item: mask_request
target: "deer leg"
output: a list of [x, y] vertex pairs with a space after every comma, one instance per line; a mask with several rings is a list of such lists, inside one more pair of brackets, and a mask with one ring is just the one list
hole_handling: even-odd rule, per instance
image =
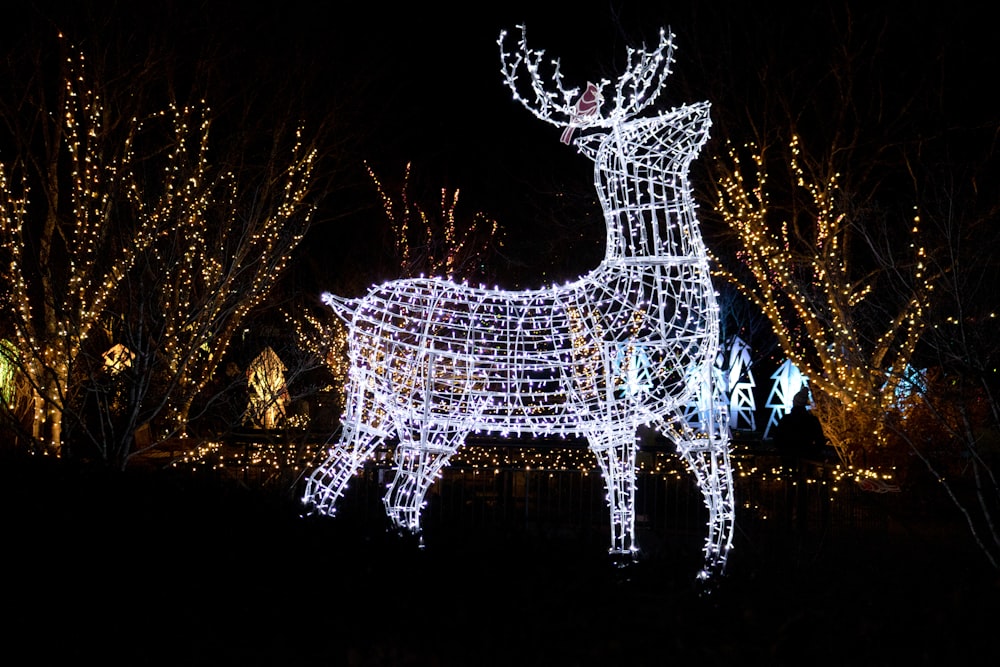
[[587, 435], [591, 450], [595, 455], [600, 466], [606, 487], [611, 522], [611, 545], [610, 552], [613, 556], [631, 559], [638, 550], [635, 538], [635, 462], [636, 442], [634, 434], [606, 433]]
[[388, 517], [397, 527], [413, 533], [419, 533], [421, 512], [425, 504], [424, 499], [429, 488], [439, 476], [440, 471], [464, 439], [465, 433], [430, 433], [422, 441], [402, 440], [395, 452], [396, 475], [383, 499]]
[[335, 514], [335, 505], [342, 495], [350, 480], [365, 461], [385, 438], [385, 434], [355, 423], [345, 423], [338, 444], [333, 447], [327, 460], [308, 476], [303, 502], [313, 512], [331, 516]]
[[683, 429], [686, 435], [676, 440], [678, 453], [695, 476], [709, 514], [708, 531], [704, 550], [705, 556], [705, 566], [698, 576], [702, 579], [707, 579], [723, 570], [732, 543], [735, 515], [732, 473], [729, 456], [728, 437], [725, 432], [708, 433], [708, 437], [698, 437], [689, 429]]

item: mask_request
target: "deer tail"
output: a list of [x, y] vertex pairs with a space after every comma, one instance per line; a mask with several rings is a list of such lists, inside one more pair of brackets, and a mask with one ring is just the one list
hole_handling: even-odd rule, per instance
[[359, 300], [342, 297], [325, 291], [321, 296], [321, 300], [332, 309], [337, 316], [346, 323], [350, 324], [357, 307]]

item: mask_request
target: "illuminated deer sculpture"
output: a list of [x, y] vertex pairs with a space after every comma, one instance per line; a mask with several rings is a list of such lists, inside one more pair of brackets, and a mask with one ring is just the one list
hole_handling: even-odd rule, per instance
[[[469, 433], [583, 436], [604, 473], [611, 518], [611, 554], [628, 558], [638, 551], [634, 533], [636, 427], [646, 425], [669, 437], [696, 477], [709, 512], [705, 576], [722, 568], [731, 545], [734, 509], [725, 414], [718, 414], [698, 433], [684, 419], [685, 406], [710, 377], [718, 347], [718, 311], [687, 173], [709, 132], [709, 104], [700, 103], [642, 116], [658, 97], [672, 64], [672, 36], [662, 30], [656, 49], [628, 49], [628, 70], [614, 83], [589, 84], [586, 92], [564, 88], [558, 60], [545, 63], [542, 51], [528, 49], [523, 26], [517, 52], [508, 53], [503, 32], [499, 40], [503, 76], [515, 99], [540, 119], [563, 129], [564, 142], [576, 131], [575, 146], [595, 162], [595, 182], [607, 223], [606, 255], [597, 268], [567, 284], [526, 291], [477, 288], [438, 278], [401, 279], [373, 287], [364, 298], [348, 299], [326, 294], [323, 299], [349, 324], [350, 370], [341, 438], [326, 461], [309, 476], [303, 501], [312, 511], [331, 515], [350, 479], [381, 442], [396, 438], [395, 477], [383, 500], [395, 525], [418, 533], [425, 493]], [[540, 72], [550, 66], [547, 82]]]

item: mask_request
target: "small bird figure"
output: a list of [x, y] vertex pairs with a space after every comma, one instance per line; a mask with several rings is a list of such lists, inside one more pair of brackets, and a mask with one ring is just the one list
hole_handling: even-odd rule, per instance
[[568, 145], [571, 141], [577, 122], [583, 119], [594, 115], [598, 111], [603, 100], [601, 95], [600, 90], [596, 84], [588, 82], [587, 87], [585, 91], [576, 102], [571, 117], [570, 124], [566, 127], [561, 136], [561, 142]]

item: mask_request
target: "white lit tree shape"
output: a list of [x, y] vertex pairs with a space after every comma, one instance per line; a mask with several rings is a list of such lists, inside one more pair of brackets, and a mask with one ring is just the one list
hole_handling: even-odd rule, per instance
[[728, 353], [728, 367], [726, 371], [727, 383], [727, 388], [729, 392], [729, 416], [731, 428], [756, 431], [756, 420], [755, 416], [756, 406], [754, 391], [756, 385], [752, 370], [752, 362], [749, 345], [738, 336], [734, 336], [730, 341]]
[[684, 408], [703, 384], [710, 383], [719, 340], [718, 307], [688, 179], [689, 166], [709, 134], [709, 104], [699, 103], [641, 116], [658, 99], [672, 62], [672, 36], [662, 30], [656, 49], [628, 49], [626, 72], [616, 81], [589, 85], [579, 108], [580, 88], [565, 88], [559, 62], [527, 47], [523, 26], [517, 52], [507, 52], [504, 32], [499, 39], [503, 78], [517, 100], [542, 121], [577, 132], [576, 148], [595, 162], [595, 182], [607, 223], [606, 255], [597, 268], [566, 284], [521, 291], [474, 287], [442, 278], [413, 278], [376, 285], [361, 299], [324, 294], [324, 299], [349, 325], [349, 377], [341, 437], [325, 462], [308, 477], [303, 503], [319, 514], [332, 514], [350, 479], [381, 442], [398, 437], [395, 477], [384, 498], [389, 517], [400, 528], [418, 532], [425, 493], [469, 433], [584, 436], [596, 457], [606, 482], [611, 522], [611, 553], [626, 560], [637, 552], [634, 530], [636, 428], [645, 424], [670, 437], [698, 480], [709, 514], [703, 577], [723, 567], [733, 538], [734, 504], [725, 415], [706, 420], [707, 431], [697, 432], [685, 422]]
[[720, 351], [713, 371], [714, 377], [712, 385], [702, 385], [699, 391], [693, 396], [688, 405], [686, 414], [689, 424], [700, 430], [705, 428], [704, 421], [712, 416], [725, 412], [729, 429], [739, 429], [752, 431], [756, 430], [756, 403], [754, 395], [755, 382], [751, 369], [752, 364], [749, 346], [737, 335], [729, 339]]
[[[690, 427], [700, 431], [707, 430], [709, 420], [718, 419], [718, 415], [725, 415], [725, 422], [727, 429], [731, 426], [731, 418], [728, 413], [729, 407], [729, 387], [727, 379], [728, 375], [723, 368], [724, 353], [721, 349], [715, 364], [711, 367], [712, 382], [698, 382], [698, 389], [689, 401], [685, 409], [685, 418]], [[699, 372], [699, 369], [693, 369], [692, 372]]]
[[790, 411], [794, 395], [803, 387], [808, 385], [807, 380], [790, 360], [786, 359], [771, 376], [773, 383], [765, 406], [771, 409], [768, 423], [765, 429], [764, 437], [767, 438], [772, 427], [776, 425], [780, 418]]

